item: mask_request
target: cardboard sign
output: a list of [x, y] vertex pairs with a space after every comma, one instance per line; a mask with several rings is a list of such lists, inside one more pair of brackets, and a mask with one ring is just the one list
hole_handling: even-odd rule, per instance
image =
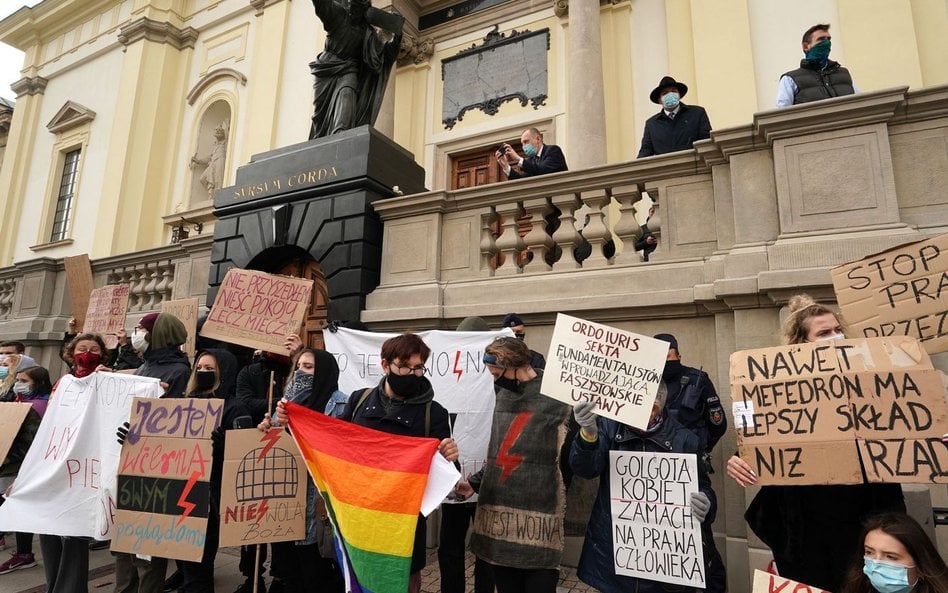
[[697, 457], [693, 454], [610, 451], [610, 491], [615, 571], [617, 575], [623, 575], [703, 589], [705, 585], [704, 560], [700, 522], [693, 517], [690, 504], [692, 494], [698, 491]]
[[76, 321], [76, 327], [79, 332], [85, 331], [84, 322], [94, 284], [90, 260], [87, 254], [64, 257], [64, 264], [67, 288], [69, 293], [72, 313]]
[[125, 327], [125, 322], [130, 288], [128, 284], [110, 285], [92, 290], [85, 316], [83, 331], [97, 333], [104, 337], [108, 349], [114, 349], [117, 345], [117, 332]]
[[220, 545], [226, 547], [305, 539], [307, 494], [307, 467], [292, 437], [283, 428], [273, 428], [265, 433], [254, 428], [227, 431], [221, 495]]
[[730, 375], [735, 424], [741, 457], [750, 464], [762, 484], [847, 484], [864, 483], [863, 467], [869, 482], [948, 483], [948, 448], [940, 439], [948, 430], [948, 405], [940, 376], [918, 341], [909, 337], [825, 341], [737, 352], [730, 357]]
[[647, 425], [651, 410], [661, 379], [669, 346], [668, 342], [558, 313], [541, 386], [542, 394], [571, 405], [584, 401], [593, 401], [596, 405], [596, 413], [631, 426], [644, 429]]
[[759, 570], [755, 569], [752, 589], [752, 593], [830, 593], [820, 588], [808, 585]]
[[313, 284], [312, 280], [268, 274], [263, 272], [233, 268], [228, 271], [217, 293], [214, 304], [201, 331], [202, 336], [285, 355], [288, 351], [284, 346], [285, 336], [298, 333], [309, 305]]
[[133, 399], [137, 397], [159, 398], [164, 392], [157, 379], [113, 373], [99, 372], [80, 379], [67, 375], [60, 379], [32, 444], [24, 459], [10, 495], [0, 509], [0, 530], [105, 539], [111, 539], [114, 527], [115, 488], [120, 448], [115, 436], [116, 428], [128, 419]]
[[161, 302], [161, 312], [170, 314], [178, 318], [184, 325], [187, 330], [187, 340], [184, 345], [184, 349], [193, 360], [195, 353], [195, 345], [197, 330], [197, 322], [199, 307], [199, 298], [191, 298], [168, 301]]
[[224, 399], [179, 398], [154, 400], [136, 399], [133, 404], [128, 435], [122, 447], [118, 472], [115, 529], [111, 547], [112, 551], [193, 561], [201, 561], [207, 530], [207, 521], [210, 505], [210, 477], [212, 461], [211, 434], [220, 424], [223, 415]]
[[0, 405], [0, 465], [4, 462], [10, 449], [14, 442], [18, 432], [31, 407], [30, 403], [8, 402], [2, 402]]
[[929, 354], [948, 351], [948, 233], [927, 240], [910, 244], [872, 255], [855, 262], [836, 267], [832, 271], [833, 283], [839, 305], [852, 334], [867, 337], [910, 336], [919, 340]]

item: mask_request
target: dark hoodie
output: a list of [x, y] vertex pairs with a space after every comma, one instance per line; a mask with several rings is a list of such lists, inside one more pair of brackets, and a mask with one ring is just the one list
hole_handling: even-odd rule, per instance
[[178, 318], [168, 313], [162, 313], [158, 317], [150, 334], [149, 346], [143, 355], [144, 362], [136, 371], [136, 375], [156, 378], [168, 384], [164, 397], [180, 397], [184, 396], [190, 374], [190, 366], [187, 355], [179, 347], [187, 341], [187, 330]]

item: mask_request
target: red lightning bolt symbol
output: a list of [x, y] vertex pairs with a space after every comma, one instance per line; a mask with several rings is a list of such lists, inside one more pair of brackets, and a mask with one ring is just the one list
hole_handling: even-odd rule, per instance
[[271, 428], [262, 437], [259, 442], [267, 441], [267, 443], [262, 450], [257, 459], [258, 462], [263, 459], [270, 449], [272, 449], [280, 438], [281, 429], [275, 428]]
[[506, 435], [501, 445], [495, 461], [496, 465], [502, 468], [501, 481], [505, 481], [512, 473], [516, 469], [520, 466], [523, 460], [523, 455], [509, 453], [510, 449], [522, 434], [523, 430], [534, 413], [531, 411], [523, 411], [516, 417], [508, 430]]
[[267, 499], [263, 499], [259, 505], [257, 515], [257, 519], [254, 523], [259, 524], [260, 520], [264, 518], [268, 507]]
[[186, 500], [195, 484], [204, 473], [200, 471], [194, 471], [191, 475], [183, 490], [176, 504], [184, 510], [175, 527], [180, 526], [183, 521], [193, 510], [196, 506], [196, 504]]
[[460, 359], [461, 353], [460, 351], [456, 351], [456, 353], [453, 372], [457, 375], [458, 379], [458, 383], [460, 381], [463, 371], [458, 367]]

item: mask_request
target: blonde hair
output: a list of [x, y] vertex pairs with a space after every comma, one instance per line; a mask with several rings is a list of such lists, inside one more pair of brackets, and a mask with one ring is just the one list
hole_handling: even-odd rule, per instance
[[813, 298], [806, 294], [799, 294], [790, 298], [787, 305], [790, 313], [784, 322], [782, 330], [784, 344], [799, 344], [807, 341], [808, 323], [811, 318], [832, 314], [842, 326], [843, 321], [839, 313], [830, 307], [816, 302]]
[[5, 366], [8, 368], [8, 373], [0, 385], [0, 395], [3, 395], [9, 392], [13, 386], [17, 372], [17, 368], [23, 355], [17, 353], [7, 355]]
[[497, 365], [506, 368], [515, 368], [519, 367], [530, 366], [532, 361], [532, 355], [529, 349], [523, 341], [513, 337], [499, 337], [489, 344], [485, 349], [485, 353], [492, 355], [497, 358]]

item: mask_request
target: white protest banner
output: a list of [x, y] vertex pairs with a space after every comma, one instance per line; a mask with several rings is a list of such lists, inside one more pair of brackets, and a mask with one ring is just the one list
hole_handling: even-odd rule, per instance
[[[453, 421], [453, 436], [459, 447], [462, 476], [466, 476], [481, 469], [486, 459], [495, 398], [493, 380], [483, 362], [483, 353], [486, 346], [498, 336], [513, 336], [510, 329], [483, 332], [427, 331], [417, 333], [432, 350], [425, 367], [429, 368], [426, 376], [432, 383], [436, 401], [447, 409]], [[325, 349], [336, 357], [340, 370], [339, 389], [347, 393], [378, 385], [383, 375], [380, 364], [380, 352], [383, 341], [400, 334], [365, 332], [340, 328], [337, 332], [324, 331]]]
[[804, 584], [776, 575], [755, 569], [752, 589], [752, 593], [830, 593], [820, 588]]
[[596, 413], [634, 427], [645, 429], [661, 379], [669, 346], [667, 342], [559, 313], [557, 316], [540, 393], [571, 405], [585, 401], [593, 401], [596, 405]]
[[11, 492], [0, 509], [0, 530], [111, 539], [114, 523], [116, 480], [120, 450], [115, 430], [129, 419], [132, 400], [136, 397], [159, 397], [164, 393], [157, 379], [114, 373], [95, 373], [80, 380], [68, 374], [59, 381], [33, 443], [24, 460]]
[[704, 560], [700, 522], [693, 517], [690, 504], [691, 495], [698, 491], [697, 455], [686, 454], [620, 451], [610, 451], [610, 490], [614, 554], [616, 574], [692, 587], [705, 588]]

